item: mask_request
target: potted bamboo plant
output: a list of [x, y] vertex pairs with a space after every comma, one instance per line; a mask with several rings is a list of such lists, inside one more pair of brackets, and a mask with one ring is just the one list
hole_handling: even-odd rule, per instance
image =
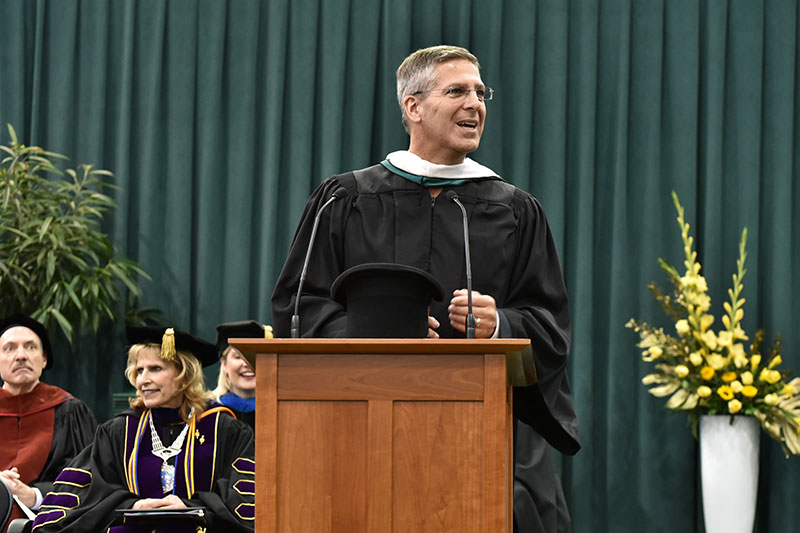
[[27, 313], [53, 331], [60, 330], [72, 346], [81, 330], [96, 334], [103, 324], [123, 318], [141, 292], [137, 281], [142, 278], [151, 279], [139, 264], [118, 254], [101, 226], [104, 216], [117, 206], [105, 192], [115, 187], [109, 182], [112, 173], [85, 164], [61, 172], [54, 162], [67, 158], [35, 146], [25, 146], [19, 142], [14, 129], [9, 124], [10, 144], [0, 146], [0, 270], [0, 317], [17, 312]]

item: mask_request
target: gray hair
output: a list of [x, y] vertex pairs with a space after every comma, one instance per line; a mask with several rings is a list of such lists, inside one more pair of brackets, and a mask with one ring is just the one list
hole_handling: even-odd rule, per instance
[[408, 133], [408, 124], [403, 102], [405, 96], [420, 91], [431, 90], [436, 80], [435, 67], [439, 64], [455, 60], [466, 60], [472, 63], [480, 73], [480, 65], [477, 58], [465, 48], [446, 45], [441, 45], [417, 50], [407, 57], [396, 70], [397, 90], [397, 99], [401, 109], [403, 125]]

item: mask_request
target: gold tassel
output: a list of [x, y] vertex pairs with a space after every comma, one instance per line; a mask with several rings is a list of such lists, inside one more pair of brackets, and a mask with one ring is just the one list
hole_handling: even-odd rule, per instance
[[162, 338], [161, 351], [161, 359], [165, 361], [174, 361], [176, 358], [176, 354], [174, 330], [173, 328], [167, 328]]
[[273, 330], [272, 326], [268, 325], [263, 325], [264, 331], [264, 338], [268, 338], [269, 339], [273, 338]]

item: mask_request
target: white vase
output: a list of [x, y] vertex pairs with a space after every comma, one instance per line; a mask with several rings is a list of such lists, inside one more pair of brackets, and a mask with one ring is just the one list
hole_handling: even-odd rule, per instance
[[704, 519], [706, 533], [752, 533], [754, 524], [758, 481], [760, 424], [756, 418], [751, 416], [703, 415], [700, 419], [701, 476]]

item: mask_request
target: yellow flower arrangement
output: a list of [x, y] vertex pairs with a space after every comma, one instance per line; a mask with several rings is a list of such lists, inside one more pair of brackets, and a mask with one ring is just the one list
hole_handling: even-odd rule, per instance
[[762, 353], [763, 329], [757, 332], [751, 344], [746, 348], [744, 342], [750, 340], [741, 326], [744, 313], [743, 282], [745, 270], [747, 228], [742, 231], [736, 272], [733, 276], [733, 286], [728, 291], [730, 300], [723, 303], [725, 312], [721, 320], [723, 328], [716, 331], [712, 328], [716, 319], [709, 311], [711, 303], [706, 280], [700, 273], [701, 268], [678, 195], [673, 193], [685, 254], [685, 272], [682, 276], [673, 266], [659, 258], [659, 263], [675, 287], [672, 294], [664, 294], [652, 283], [648, 287], [665, 312], [674, 321], [675, 335], [633, 318], [625, 325], [640, 334], [638, 346], [643, 349], [642, 361], [654, 363], [654, 372], [645, 376], [641, 381], [655, 397], [667, 397], [666, 408], [688, 412], [695, 432], [700, 414], [738, 414], [755, 416], [770, 436], [780, 442], [786, 454], [800, 454], [800, 377], [787, 381], [790, 374], [777, 369], [782, 362], [780, 336], [776, 339], [768, 353]]

